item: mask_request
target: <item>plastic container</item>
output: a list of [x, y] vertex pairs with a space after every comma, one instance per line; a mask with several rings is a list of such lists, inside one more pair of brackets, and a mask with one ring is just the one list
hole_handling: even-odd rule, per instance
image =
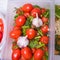
[[2, 40], [0, 44], [0, 59], [2, 56], [2, 52], [4, 51], [2, 51], [6, 42], [6, 35], [7, 31], [6, 33], [7, 29], [6, 22], [4, 15], [0, 12], [0, 17], [2, 20], [4, 27], [3, 31], [3, 35]]
[[54, 39], [54, 31], [53, 33], [54, 29], [54, 22], [53, 24], [54, 20], [54, 6], [52, 1], [44, 0], [46, 1], [38, 0], [9, 0], [8, 2], [8, 6], [7, 10], [8, 8], [6, 17], [7, 19], [6, 18], [7, 22], [7, 38], [6, 43], [3, 50], [3, 53], [2, 58], [3, 56], [2, 60], [13, 60], [11, 59], [12, 49], [11, 48], [12, 44], [12, 40], [9, 36], [9, 34], [12, 29], [14, 25], [12, 24], [14, 24], [14, 20], [13, 20], [15, 13], [14, 11], [16, 10], [13, 8], [18, 7], [19, 7], [23, 5], [25, 3], [30, 3], [34, 5], [35, 5], [35, 4], [40, 6], [46, 8], [50, 9], [50, 25], [49, 23], [50, 30], [49, 34], [50, 38], [49, 43], [49, 60], [54, 60], [52, 59], [53, 55], [52, 54], [53, 52], [52, 47], [53, 49], [52, 44], [53, 46], [52, 42]]
[[[53, 60], [58, 60], [56, 59], [60, 60], [60, 55], [56, 55], [53, 53]], [[55, 51], [55, 37], [54, 35], [53, 47], [53, 52]], [[59, 5], [60, 7], [60, 0], [56, 1], [58, 0], [55, 0], [55, 5]], [[54, 22], [54, 24], [55, 24], [55, 23]], [[55, 30], [54, 29], [54, 31], [55, 31]], [[54, 34], [55, 36], [55, 33]]]

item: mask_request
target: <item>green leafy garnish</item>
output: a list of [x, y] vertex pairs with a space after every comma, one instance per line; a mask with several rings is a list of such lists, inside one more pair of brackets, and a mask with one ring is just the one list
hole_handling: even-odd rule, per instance
[[37, 29], [39, 35], [42, 36], [43, 36], [43, 34], [41, 30], [39, 29]]
[[28, 26], [24, 26], [26, 25], [22, 26], [22, 32], [25, 37], [26, 34], [26, 29], [27, 29], [31, 28]]
[[59, 8], [56, 4], [55, 9], [55, 16], [60, 19], [60, 6]]
[[36, 5], [34, 5], [34, 8], [40, 8], [40, 6]]
[[50, 14], [50, 11], [48, 9], [46, 12], [41, 15], [47, 18], [49, 18]]
[[16, 18], [20, 15], [16, 14], [14, 17], [14, 20], [16, 20]]
[[40, 48], [46, 45], [42, 43], [38, 41], [40, 40], [39, 39], [42, 37], [40, 36], [36, 36], [38, 37], [34, 37], [36, 38], [31, 41], [30, 42], [29, 47], [32, 48]]

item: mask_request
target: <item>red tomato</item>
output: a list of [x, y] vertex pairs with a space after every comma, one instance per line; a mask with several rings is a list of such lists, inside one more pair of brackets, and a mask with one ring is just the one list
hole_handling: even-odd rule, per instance
[[44, 48], [45, 53], [46, 52], [48, 52], [48, 47], [46, 45]]
[[44, 23], [48, 22], [48, 18], [44, 17], [42, 17], [42, 19], [43, 23]]
[[24, 15], [26, 18], [30, 16], [30, 14], [28, 13], [24, 13]]
[[26, 12], [31, 12], [31, 11], [33, 8], [32, 4], [31, 4], [27, 3], [29, 4], [24, 4], [22, 8], [23, 11]]
[[0, 17], [0, 30], [2, 33], [4, 28], [2, 19]]
[[0, 26], [0, 32], [3, 32], [4, 27], [2, 26]]
[[42, 8], [41, 11], [42, 14], [46, 12], [46, 9], [44, 8]]
[[45, 25], [41, 27], [41, 30], [43, 34], [44, 34], [48, 33], [49, 29], [48, 25]]
[[21, 7], [17, 9], [16, 14], [20, 14], [21, 11], [22, 13], [22, 8]]
[[18, 16], [16, 19], [16, 25], [21, 27], [22, 26], [25, 24], [26, 20], [25, 16]]
[[45, 44], [48, 44], [49, 40], [49, 37], [47, 36], [42, 36], [40, 39], [41, 42]]
[[25, 59], [22, 55], [20, 60], [28, 60], [26, 59]]
[[30, 48], [28, 47], [26, 47], [22, 49], [21, 52], [22, 56], [26, 59], [28, 59], [28, 60], [32, 58], [32, 53]]
[[26, 34], [28, 37], [28, 39], [33, 39], [36, 35], [36, 31], [35, 30], [31, 28], [32, 29], [27, 29]]
[[18, 26], [14, 26], [13, 30], [18, 30], [22, 28]]
[[40, 49], [37, 49], [34, 55], [34, 60], [42, 60], [42, 59], [44, 55], [44, 51]]
[[32, 48], [32, 53], [35, 53], [37, 49], [36, 48]]
[[14, 30], [10, 32], [10, 37], [14, 39], [16, 39], [20, 36], [22, 32], [19, 30]]
[[40, 17], [41, 11], [39, 8], [35, 8], [31, 11], [31, 15], [34, 17], [36, 17], [36, 14], [37, 12]]
[[21, 55], [21, 53], [20, 49], [15, 49], [14, 51], [13, 49], [12, 56], [12, 60], [19, 60]]
[[3, 26], [3, 23], [1, 17], [0, 20], [0, 26]]
[[3, 35], [2, 31], [1, 33], [0, 31], [0, 43], [1, 43]]

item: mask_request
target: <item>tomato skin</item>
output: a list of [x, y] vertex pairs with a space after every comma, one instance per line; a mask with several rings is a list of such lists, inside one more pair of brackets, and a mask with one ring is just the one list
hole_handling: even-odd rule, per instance
[[44, 23], [48, 22], [48, 18], [44, 17], [42, 17], [42, 19], [43, 23]]
[[46, 52], [48, 52], [48, 47], [46, 45], [44, 48], [45, 53]]
[[13, 49], [12, 56], [12, 60], [19, 60], [21, 56], [21, 52], [20, 49], [15, 49], [14, 51]]
[[30, 48], [28, 47], [26, 47], [22, 49], [21, 52], [22, 56], [26, 59], [28, 59], [28, 60], [32, 58], [32, 53]]
[[14, 30], [10, 32], [10, 37], [14, 39], [16, 39], [22, 34], [21, 30]]
[[13, 30], [18, 30], [22, 28], [18, 26], [14, 26]]
[[33, 39], [36, 35], [36, 31], [35, 30], [31, 28], [32, 29], [27, 29], [26, 34], [28, 37], [28, 39]]
[[42, 36], [40, 39], [41, 42], [45, 44], [48, 44], [49, 40], [49, 37], [47, 36]]
[[21, 11], [22, 13], [22, 8], [21, 7], [16, 10], [16, 14], [20, 14]]
[[0, 19], [0, 26], [3, 26], [3, 22], [1, 18]]
[[35, 8], [31, 11], [31, 15], [34, 17], [36, 17], [36, 14], [37, 12], [40, 17], [41, 11], [39, 8]]
[[26, 20], [25, 16], [19, 16], [15, 19], [17, 20], [15, 21], [17, 26], [21, 27], [22, 26], [25, 24]]
[[41, 11], [42, 14], [46, 12], [46, 9], [44, 8], [42, 8]]
[[37, 49], [36, 48], [32, 48], [32, 53], [34, 54], [35, 53]]
[[26, 18], [30, 16], [30, 14], [28, 13], [24, 13], [24, 15]]
[[25, 12], [29, 12], [27, 13], [31, 12], [32, 8], [33, 10], [33, 5], [28, 3], [23, 5], [22, 10]]
[[48, 25], [45, 25], [41, 27], [41, 30], [43, 34], [47, 34], [49, 30], [49, 29]]
[[44, 54], [43, 50], [39, 49], [37, 49], [34, 55], [34, 60], [42, 60], [42, 59], [44, 55]]
[[2, 31], [1, 33], [0, 31], [0, 43], [1, 43], [3, 35]]

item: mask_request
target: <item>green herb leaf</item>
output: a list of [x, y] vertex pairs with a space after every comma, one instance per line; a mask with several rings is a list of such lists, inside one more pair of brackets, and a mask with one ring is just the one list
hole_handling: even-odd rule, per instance
[[26, 29], [27, 29], [31, 28], [28, 26], [24, 26], [26, 25], [22, 26], [22, 32], [25, 37], [26, 34]]
[[14, 17], [14, 20], [16, 20], [16, 18], [20, 15], [16, 14]]
[[40, 8], [40, 6], [36, 5], [34, 5], [34, 8]]
[[46, 12], [41, 15], [47, 18], [49, 18], [50, 14], [50, 11], [48, 9]]

